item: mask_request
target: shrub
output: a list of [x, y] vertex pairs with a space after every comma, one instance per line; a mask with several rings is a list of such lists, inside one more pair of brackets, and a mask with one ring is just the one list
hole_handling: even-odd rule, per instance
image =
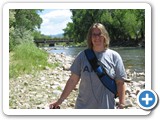
[[19, 76], [20, 75], [25, 73], [27, 74], [36, 72], [43, 69], [47, 66], [52, 67], [52, 65], [47, 62], [48, 54], [48, 53], [42, 50], [41, 50], [35, 46], [35, 44], [30, 42], [26, 42], [26, 43], [21, 44], [15, 47], [15, 49], [14, 49], [12, 57], [9, 59], [11, 59], [9, 71], [10, 78]]

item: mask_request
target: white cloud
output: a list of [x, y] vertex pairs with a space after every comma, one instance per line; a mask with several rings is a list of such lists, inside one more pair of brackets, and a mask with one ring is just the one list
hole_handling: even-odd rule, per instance
[[39, 16], [43, 19], [43, 23], [41, 24], [41, 28], [40, 30], [42, 34], [49, 35], [53, 35], [61, 33], [63, 33], [63, 29], [66, 28], [67, 24], [67, 23], [72, 21], [71, 18], [72, 14], [70, 10], [64, 9], [59, 9], [55, 10], [56, 9], [52, 10], [49, 10], [49, 12], [45, 12], [48, 10], [44, 10], [44, 15], [43, 13]]

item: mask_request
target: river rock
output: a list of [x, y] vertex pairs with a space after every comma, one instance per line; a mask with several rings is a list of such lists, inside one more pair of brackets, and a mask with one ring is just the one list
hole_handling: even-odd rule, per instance
[[70, 68], [71, 64], [65, 64], [61, 67], [63, 67], [63, 70], [67, 70], [67, 72]]
[[133, 105], [132, 101], [130, 100], [126, 100], [125, 103], [125, 108], [132, 107]]

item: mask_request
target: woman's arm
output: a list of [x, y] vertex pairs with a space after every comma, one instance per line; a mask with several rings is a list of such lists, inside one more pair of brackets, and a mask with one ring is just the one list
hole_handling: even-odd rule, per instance
[[79, 76], [73, 73], [72, 73], [68, 81], [67, 82], [65, 87], [59, 99], [57, 100], [59, 101], [53, 102], [52, 105], [51, 103], [49, 107], [51, 108], [49, 109], [56, 108], [67, 98], [70, 93], [76, 86], [77, 85], [80, 78]]
[[116, 80], [117, 88], [119, 99], [119, 106], [117, 106], [121, 109], [123, 109], [125, 105], [125, 91], [126, 87], [124, 81], [122, 80]]

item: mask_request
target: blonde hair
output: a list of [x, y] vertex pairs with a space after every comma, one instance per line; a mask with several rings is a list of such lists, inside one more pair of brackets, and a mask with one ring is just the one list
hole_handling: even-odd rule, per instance
[[100, 23], [94, 23], [89, 29], [87, 37], [87, 40], [88, 48], [93, 49], [92, 38], [92, 32], [94, 28], [98, 28], [101, 32], [101, 34], [104, 38], [105, 40], [104, 41], [104, 45], [105, 49], [109, 48], [110, 38], [108, 32], [105, 28], [104, 25], [103, 25]]

